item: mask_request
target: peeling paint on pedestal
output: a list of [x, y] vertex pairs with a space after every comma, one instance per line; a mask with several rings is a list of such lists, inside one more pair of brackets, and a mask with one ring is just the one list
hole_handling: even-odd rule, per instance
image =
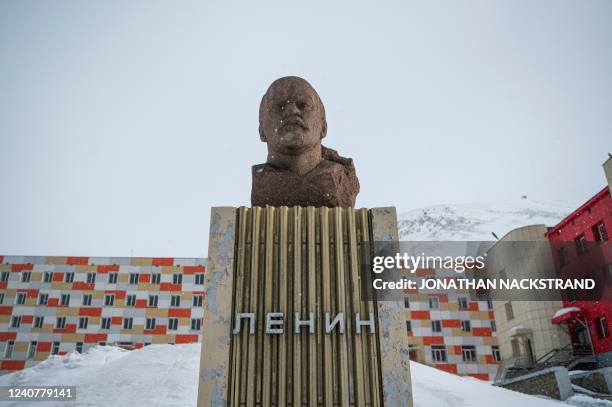
[[[381, 363], [383, 378], [383, 400], [385, 406], [403, 406], [412, 407], [413, 403], [409, 355], [406, 351], [405, 333], [404, 329], [405, 323], [402, 304], [397, 302], [381, 301], [378, 305], [378, 316], [380, 329]], [[370, 210], [372, 221], [372, 234], [374, 242], [386, 241], [393, 242], [398, 242], [397, 218], [395, 208], [375, 208]]]
[[233, 281], [233, 266], [235, 235], [236, 208], [214, 207], [211, 211], [211, 221], [208, 257], [209, 261], [205, 276], [205, 290], [204, 317], [198, 393], [198, 406], [211, 406], [218, 407], [225, 406], [227, 402], [227, 389], [229, 374], [229, 363], [232, 295]]

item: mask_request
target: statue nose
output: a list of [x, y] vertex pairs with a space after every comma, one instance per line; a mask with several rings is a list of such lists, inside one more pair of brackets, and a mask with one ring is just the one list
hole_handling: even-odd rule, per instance
[[300, 114], [300, 110], [297, 106], [295, 102], [291, 101], [285, 105], [284, 111], [286, 115], [299, 114]]

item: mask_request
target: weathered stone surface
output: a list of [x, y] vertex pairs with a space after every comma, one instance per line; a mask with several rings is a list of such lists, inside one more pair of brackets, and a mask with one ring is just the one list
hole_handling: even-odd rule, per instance
[[318, 95], [308, 82], [298, 77], [284, 77], [273, 82], [261, 101], [259, 116], [259, 131], [261, 140], [267, 143], [268, 155], [266, 163], [253, 166], [251, 202], [252, 206], [301, 206], [354, 207], [356, 195], [359, 191], [359, 184], [352, 159], [342, 157], [334, 150], [321, 146], [321, 140], [326, 136], [327, 128], [324, 107]]
[[495, 383], [496, 386], [523, 393], [533, 395], [541, 395], [560, 400], [565, 400], [574, 395], [567, 369], [560, 367], [553, 367], [547, 369]]

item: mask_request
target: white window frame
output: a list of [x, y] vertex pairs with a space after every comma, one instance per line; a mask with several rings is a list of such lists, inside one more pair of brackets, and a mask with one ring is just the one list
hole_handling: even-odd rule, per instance
[[442, 332], [442, 325], [440, 320], [432, 320], [431, 322], [432, 332], [434, 333], [438, 333]]
[[476, 351], [476, 347], [473, 345], [462, 345], [461, 348], [462, 358], [463, 362], [473, 363], [478, 361], [478, 359]]
[[132, 285], [137, 285], [139, 281], [139, 273], [130, 273], [129, 276], [129, 284]]
[[448, 356], [446, 346], [442, 345], [432, 345], [431, 348], [432, 361], [435, 363], [446, 363], [448, 360]]
[[191, 323], [190, 330], [193, 331], [200, 331], [201, 329], [201, 319], [199, 318], [193, 318], [191, 319]]
[[134, 307], [136, 302], [136, 294], [127, 294], [126, 297], [126, 306], [129, 307]]
[[204, 273], [196, 273], [195, 276], [195, 284], [198, 285], [203, 285], [204, 283]]
[[156, 318], [146, 318], [146, 322], [145, 329], [148, 330], [154, 330], [156, 327]]
[[112, 322], [111, 317], [102, 317], [100, 320], [100, 329], [103, 330], [109, 330], [111, 326]]
[[173, 284], [177, 285], [178, 284], [182, 284], [182, 273], [174, 273], [173, 276]]
[[27, 299], [27, 294], [22, 292], [17, 292], [15, 298], [15, 305], [24, 305]]
[[168, 321], [168, 330], [169, 330], [173, 331], [178, 330], [178, 318], [169, 318]]
[[171, 307], [180, 307], [180, 303], [181, 299], [180, 295], [171, 295]]

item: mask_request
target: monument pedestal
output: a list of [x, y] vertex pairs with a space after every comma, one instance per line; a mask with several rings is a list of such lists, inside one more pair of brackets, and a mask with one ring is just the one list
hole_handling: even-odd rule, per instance
[[376, 241], [398, 241], [395, 208], [356, 209], [350, 208], [281, 207], [225, 208], [212, 208], [208, 260], [205, 282], [206, 293], [198, 394], [198, 406], [318, 406], [348, 405], [363, 406], [412, 406], [412, 392], [402, 303], [366, 301], [361, 297], [360, 260], [365, 256], [371, 256], [369, 243]]

